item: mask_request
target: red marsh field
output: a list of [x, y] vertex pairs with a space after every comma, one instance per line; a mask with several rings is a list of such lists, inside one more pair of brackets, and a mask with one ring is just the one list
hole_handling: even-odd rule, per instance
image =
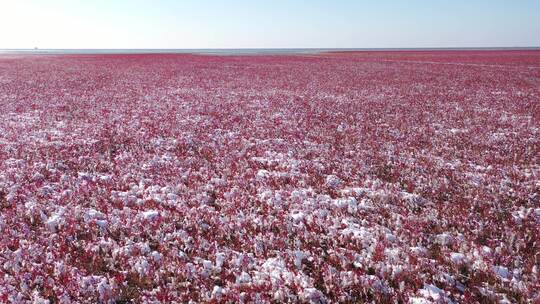
[[99, 55], [0, 55], [0, 303], [184, 303], [189, 302], [234, 303], [343, 303], [539, 303], [540, 289], [540, 51], [524, 51], [439, 51], [353, 52], [297, 55], [221, 56], [179, 54]]

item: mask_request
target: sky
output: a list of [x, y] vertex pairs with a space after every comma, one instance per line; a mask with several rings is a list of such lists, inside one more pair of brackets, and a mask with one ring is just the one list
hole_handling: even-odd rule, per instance
[[419, 47], [540, 47], [540, 0], [381, 0], [377, 1], [357, 0], [177, 0], [0, 0], [0, 48], [127, 48], [396, 48]]

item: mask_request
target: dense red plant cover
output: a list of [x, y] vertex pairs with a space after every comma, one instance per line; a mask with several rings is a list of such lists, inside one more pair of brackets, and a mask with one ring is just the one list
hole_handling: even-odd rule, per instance
[[540, 299], [540, 51], [487, 51], [483, 52], [380, 52], [269, 56], [141, 55], [0, 56], [0, 302], [22, 303], [241, 302], [289, 302], [486, 303], [497, 302], [538, 303]]

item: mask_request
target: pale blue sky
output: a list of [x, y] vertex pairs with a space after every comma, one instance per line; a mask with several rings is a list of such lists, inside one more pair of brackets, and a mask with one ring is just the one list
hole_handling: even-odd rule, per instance
[[0, 48], [132, 48], [303, 48], [307, 47], [324, 48], [354, 47], [358, 48], [381, 47], [449, 47], [540, 46], [540, 0], [384, 0], [378, 1], [356, 0], [336, 0], [332, 1], [314, 0], [221, 0], [87, 0], [0, 0]]

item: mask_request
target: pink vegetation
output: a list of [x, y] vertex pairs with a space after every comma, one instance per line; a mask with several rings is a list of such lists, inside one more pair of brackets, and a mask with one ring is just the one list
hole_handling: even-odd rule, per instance
[[302, 56], [206, 56], [184, 55], [0, 56], [0, 302], [68, 303], [187, 302], [364, 302], [441, 303], [540, 302], [540, 102], [540, 51], [522, 52], [407, 52], [330, 54]]

